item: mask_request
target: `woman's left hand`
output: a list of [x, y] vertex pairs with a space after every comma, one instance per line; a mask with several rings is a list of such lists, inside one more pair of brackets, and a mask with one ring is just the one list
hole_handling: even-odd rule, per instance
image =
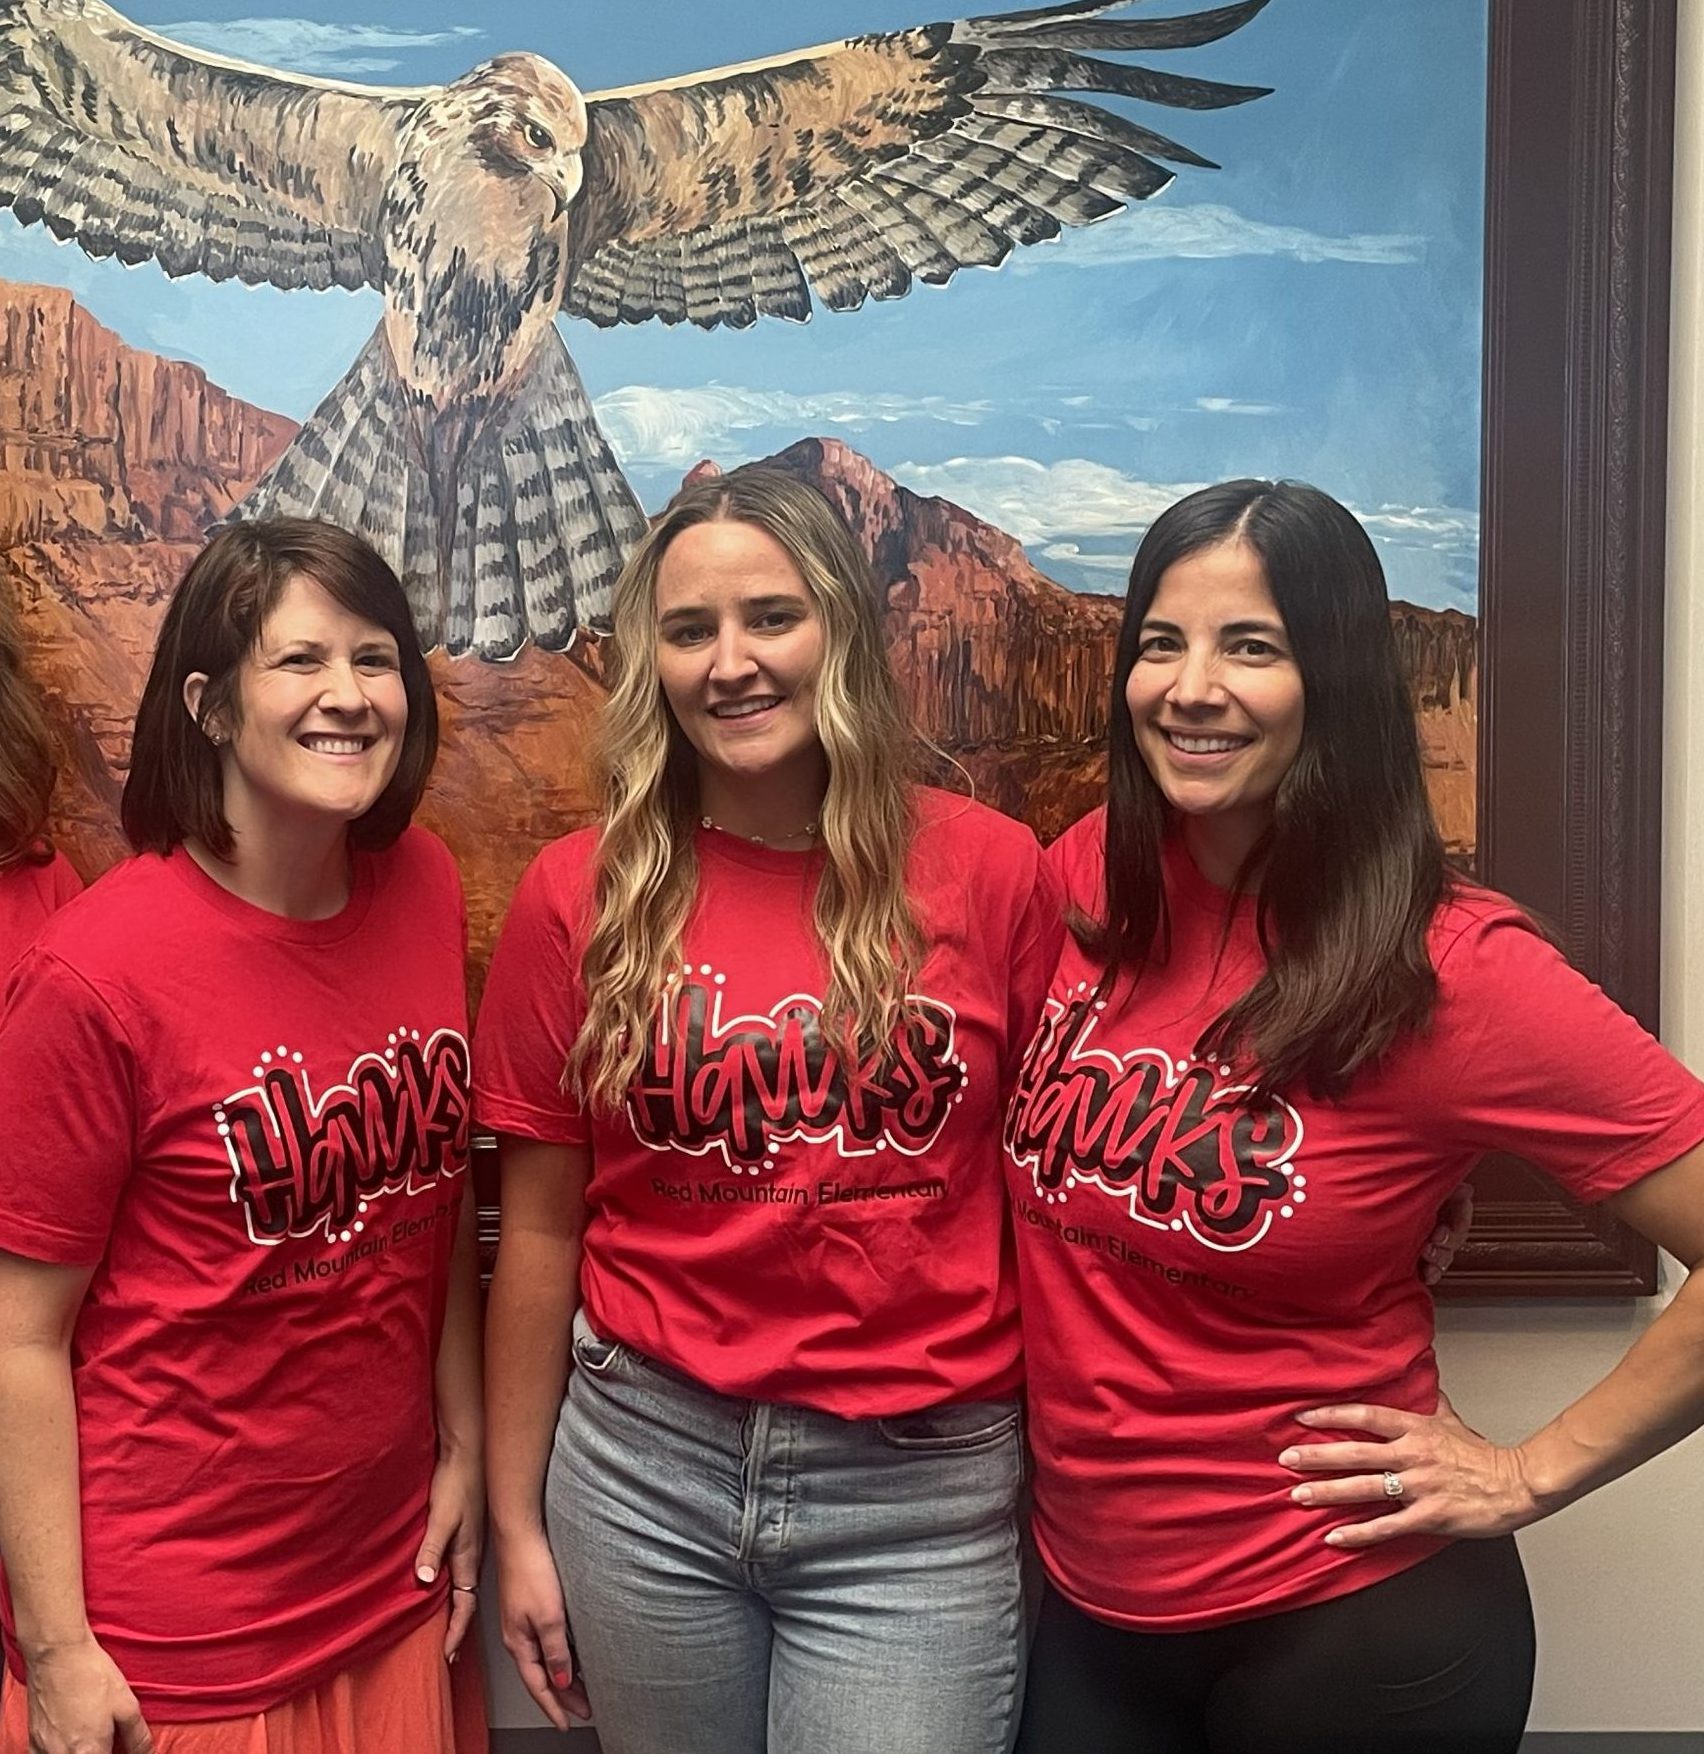
[[444, 1646], [446, 1660], [453, 1661], [475, 1616], [483, 1544], [485, 1511], [483, 1470], [478, 1460], [462, 1452], [441, 1453], [430, 1487], [426, 1532], [415, 1558], [415, 1576], [422, 1585], [434, 1584], [441, 1569], [447, 1565], [450, 1579], [450, 1613]]
[[1440, 1393], [1438, 1413], [1427, 1416], [1366, 1404], [1330, 1406], [1297, 1415], [1301, 1422], [1335, 1431], [1363, 1431], [1382, 1441], [1336, 1442], [1288, 1447], [1278, 1457], [1281, 1466], [1303, 1475], [1332, 1474], [1341, 1478], [1309, 1480], [1293, 1489], [1292, 1498], [1303, 1507], [1331, 1512], [1377, 1507], [1384, 1513], [1332, 1528], [1323, 1538], [1332, 1545], [1350, 1549], [1370, 1547], [1398, 1537], [1423, 1534], [1474, 1537], [1501, 1536], [1536, 1520], [1543, 1512], [1528, 1480], [1522, 1450], [1493, 1444], [1467, 1426]]

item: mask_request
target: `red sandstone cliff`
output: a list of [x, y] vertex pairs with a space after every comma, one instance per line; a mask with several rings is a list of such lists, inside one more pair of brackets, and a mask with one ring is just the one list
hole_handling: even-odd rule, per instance
[[57, 810], [60, 837], [85, 873], [102, 868], [122, 851], [115, 806], [129, 758], [129, 726], [164, 601], [198, 547], [202, 530], [224, 514], [289, 440], [294, 423], [228, 396], [195, 367], [130, 348], [92, 318], [62, 289], [0, 283], [0, 572], [17, 596], [31, 664], [46, 693], [64, 752]]
[[1449, 851], [1458, 857], [1471, 858], [1476, 838], [1478, 645], [1476, 619], [1455, 610], [1434, 611], [1395, 601], [1390, 609], [1398, 647], [1412, 689], [1431, 805]]
[[294, 422], [239, 401], [209, 382], [200, 368], [130, 348], [81, 309], [63, 289], [0, 283], [0, 547], [28, 540], [88, 537], [196, 542], [207, 525], [219, 519], [282, 450], [295, 430]]
[[1045, 840], [1053, 837], [1098, 801], [1104, 777], [1103, 741], [1119, 606], [1117, 600], [1075, 594], [1038, 572], [1016, 540], [946, 499], [914, 495], [838, 439], [806, 439], [769, 459], [817, 485], [844, 516], [864, 547], [887, 603], [890, 652], [913, 714], [925, 736], [970, 775], [981, 800], [1030, 822]]
[[837, 439], [806, 439], [771, 459], [821, 487], [857, 534], [887, 595], [893, 658], [927, 736], [954, 748], [994, 742], [1077, 742], [1098, 738], [1104, 733], [1106, 683], [1119, 620], [1116, 600], [1074, 594], [1038, 572], [1016, 540], [945, 499], [915, 495]]

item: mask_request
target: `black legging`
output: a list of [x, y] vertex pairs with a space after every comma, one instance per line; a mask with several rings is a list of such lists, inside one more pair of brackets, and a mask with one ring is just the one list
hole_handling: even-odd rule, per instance
[[1145, 1633], [1116, 1627], [1084, 1614], [1048, 1585], [1033, 1648], [1018, 1754], [1513, 1754], [1520, 1743], [1530, 1700], [1536, 1650], [1530, 1600], [1515, 1542], [1508, 1538], [1460, 1541], [1398, 1575], [1324, 1603], [1191, 1633]]

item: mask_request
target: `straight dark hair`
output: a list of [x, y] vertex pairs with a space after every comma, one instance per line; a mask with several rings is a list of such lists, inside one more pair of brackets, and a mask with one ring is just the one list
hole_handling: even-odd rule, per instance
[[1077, 939], [1101, 962], [1103, 990], [1168, 958], [1171, 937], [1162, 876], [1162, 847], [1173, 813], [1138, 751], [1125, 688], [1139, 652], [1142, 627], [1165, 571], [1190, 555], [1227, 543], [1243, 543], [1258, 556], [1302, 677], [1305, 718], [1299, 750], [1275, 795], [1272, 824], [1237, 875], [1237, 891], [1258, 882], [1257, 930], [1267, 963], [1259, 979], [1204, 1030], [1196, 1052], [1245, 1067], [1259, 1092], [1304, 1087], [1317, 1096], [1335, 1096], [1404, 1034], [1428, 1024], [1438, 991], [1426, 935], [1451, 879], [1425, 790], [1415, 718], [1392, 631], [1385, 579], [1373, 545], [1355, 518], [1328, 494], [1300, 482], [1243, 479], [1208, 487], [1174, 504], [1150, 527], [1134, 559], [1115, 661], [1110, 714], [1109, 786], [1105, 828], [1106, 918], [1076, 920]]
[[36, 688], [24, 668], [21, 639], [14, 605], [9, 600], [0, 605], [0, 870], [19, 864], [43, 864], [52, 854], [44, 835], [55, 774], [55, 748]]
[[[391, 845], [409, 824], [437, 758], [438, 722], [434, 690], [402, 586], [391, 568], [364, 540], [322, 520], [279, 518], [233, 523], [217, 532], [191, 565], [168, 605], [135, 722], [131, 767], [120, 804], [123, 830], [134, 849], [165, 853], [192, 839], [223, 860], [234, 854], [234, 836], [224, 812], [221, 761], [204, 729], [211, 718], [233, 733], [240, 723], [240, 664], [253, 652], [264, 625], [292, 578], [305, 575], [347, 612], [380, 627], [397, 641], [408, 712], [398, 766], [379, 800], [349, 827], [350, 845], [374, 851]], [[183, 702], [183, 682], [198, 671], [208, 678], [194, 719]]]

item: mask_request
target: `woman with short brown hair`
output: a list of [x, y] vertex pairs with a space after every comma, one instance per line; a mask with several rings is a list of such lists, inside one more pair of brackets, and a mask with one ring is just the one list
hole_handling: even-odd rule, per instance
[[473, 1234], [465, 1187], [468, 1089], [462, 894], [445, 846], [409, 822], [436, 753], [437, 711], [401, 585], [364, 542], [324, 524], [285, 519], [227, 527], [199, 555], [168, 607], [139, 713], [122, 820], [135, 849], [20, 963], [0, 1033], [0, 1544], [6, 1566], [9, 1687], [0, 1725], [3, 1754], [143, 1753], [478, 1754], [484, 1726], [466, 1718], [459, 1743], [448, 1666], [472, 1620], [484, 1509]]

